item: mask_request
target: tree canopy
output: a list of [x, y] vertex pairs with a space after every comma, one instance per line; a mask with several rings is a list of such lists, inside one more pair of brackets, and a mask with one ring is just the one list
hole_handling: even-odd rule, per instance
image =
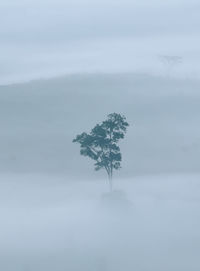
[[80, 153], [81, 155], [89, 157], [95, 161], [94, 165], [96, 170], [105, 169], [107, 173], [109, 178], [110, 184], [112, 187], [112, 182], [113, 170], [117, 170], [121, 167], [121, 163], [122, 157], [118, 144], [119, 140], [124, 138], [127, 128], [130, 125], [126, 122], [126, 118], [122, 115], [115, 113], [107, 115], [107, 119], [100, 124], [98, 124], [93, 128], [89, 134], [85, 132], [79, 135], [72, 141], [80, 144]]

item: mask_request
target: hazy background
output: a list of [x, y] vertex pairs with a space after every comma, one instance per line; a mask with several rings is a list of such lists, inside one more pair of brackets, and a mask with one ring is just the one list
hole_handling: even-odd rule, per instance
[[165, 74], [165, 68], [159, 59], [159, 55], [177, 55], [183, 58], [182, 64], [174, 69], [173, 74], [177, 76], [199, 78], [200, 74], [199, 65], [200, 51], [199, 53], [200, 43], [199, 32], [200, 20], [199, 16], [200, 4], [198, 0], [171, 0], [167, 1], [153, 0], [142, 0], [138, 1], [132, 0], [103, 1], [79, 0], [58, 1], [52, 0], [37, 1], [27, 0], [9, 0], [0, 2], [0, 15], [1, 19], [0, 32], [0, 83], [4, 84], [45, 77], [50, 77], [68, 73], [97, 72], [133, 72], [137, 71], [154, 74]]
[[199, 231], [200, 221], [199, 213], [200, 203], [199, 188], [200, 190], [199, 175], [173, 175], [155, 177], [123, 179], [115, 182], [115, 188], [125, 191], [130, 205], [124, 206], [125, 201], [107, 202], [107, 205], [103, 200], [102, 195], [105, 191], [105, 179], [93, 182], [66, 182], [66, 178], [47, 177], [40, 175], [1, 175], [0, 206], [1, 229], [0, 234], [0, 269], [7, 271], [19, 271], [23, 270], [34, 271], [64, 271], [68, 270], [79, 271], [131, 271], [135, 270], [154, 271], [198, 271], [200, 267], [199, 257], [200, 243], [200, 235]]
[[[199, 141], [200, 137], [199, 120], [199, 81], [190, 79], [176, 79], [135, 74], [121, 74], [76, 75], [0, 87], [0, 217], [1, 221], [0, 242], [0, 269], [6, 271], [127, 271], [199, 271], [200, 236], [199, 232], [200, 222], [199, 210], [200, 206]], [[126, 137], [120, 144], [123, 156], [122, 169], [114, 175], [114, 189], [118, 191], [115, 197], [105, 200], [108, 189], [107, 177], [104, 171], [97, 172], [93, 171], [93, 162], [79, 155], [79, 146], [72, 143], [73, 136], [84, 131], [88, 131], [97, 123], [102, 121], [109, 112], [116, 112], [124, 114], [130, 124]]]
[[[0, 208], [0, 270], [5, 271], [170, 271], [200, 271], [199, 255], [200, 247], [200, 195], [199, 190], [200, 168], [199, 164], [200, 142], [199, 114], [200, 88], [200, 71], [199, 67], [200, 47], [199, 29], [200, 23], [200, 5], [198, 1], [157, 0], [139, 1], [117, 0], [111, 1], [14, 0], [0, 1]], [[72, 143], [73, 138], [79, 133], [86, 132], [112, 112], [124, 114], [130, 125], [126, 137], [120, 144], [123, 157], [121, 170], [114, 175], [114, 193], [107, 195], [108, 187], [105, 171], [94, 172], [92, 161], [79, 155], [79, 146]], [[161, 55], [180, 56], [183, 60], [171, 69], [159, 59]]]
[[124, 114], [130, 124], [127, 135], [121, 144], [123, 158], [122, 169], [116, 175], [120, 177], [131, 177], [137, 175], [167, 173], [178, 173], [182, 172], [189, 173], [199, 172], [200, 131], [199, 126], [199, 102], [200, 98], [199, 89], [199, 81], [172, 79], [138, 75], [93, 75], [71, 76], [22, 84], [0, 87], [0, 121], [1, 125], [0, 156], [0, 172], [24, 173], [38, 173], [62, 175], [71, 177], [92, 178], [101, 178], [105, 176], [105, 172], [93, 172], [93, 161], [79, 155], [80, 147], [72, 142], [73, 138], [79, 133], [84, 131], [88, 132], [97, 123], [105, 119], [108, 113], [117, 112]]

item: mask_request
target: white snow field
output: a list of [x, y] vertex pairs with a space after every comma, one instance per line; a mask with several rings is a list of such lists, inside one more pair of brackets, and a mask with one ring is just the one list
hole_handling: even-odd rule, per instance
[[114, 200], [105, 200], [105, 194], [107, 190], [106, 180], [70, 182], [63, 178], [52, 178], [47, 176], [33, 175], [1, 175], [0, 190], [0, 215], [1, 219], [0, 244], [0, 270], [7, 271], [19, 271], [23, 270], [34, 271], [67, 271], [130, 271], [135, 270], [162, 271], [200, 271], [199, 253], [200, 249], [200, 217], [199, 213], [200, 205], [200, 175], [177, 175], [142, 177], [138, 177], [128, 180], [119, 179], [114, 183], [119, 195], [124, 191], [124, 196], [117, 196]]

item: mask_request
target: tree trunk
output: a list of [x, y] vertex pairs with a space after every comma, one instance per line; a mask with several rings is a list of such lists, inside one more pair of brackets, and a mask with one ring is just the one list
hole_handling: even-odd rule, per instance
[[112, 192], [113, 188], [112, 175], [109, 175], [109, 191]]
[[106, 172], [107, 172], [109, 184], [109, 192], [112, 192], [113, 188], [112, 177], [112, 171], [106, 167], [105, 168]]

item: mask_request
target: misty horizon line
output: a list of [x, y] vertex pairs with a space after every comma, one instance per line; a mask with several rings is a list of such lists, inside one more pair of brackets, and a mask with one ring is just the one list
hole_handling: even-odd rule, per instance
[[45, 76], [46, 75], [38, 77], [39, 76], [37, 76], [30, 78], [25, 79], [7, 80], [3, 83], [2, 84], [0, 79], [0, 87], [13, 86], [21, 85], [40, 82], [43, 81], [59, 80], [71, 78], [90, 77], [97, 76], [101, 77], [102, 76], [108, 77], [115, 76], [123, 76], [121, 77], [128, 76], [143, 77], [155, 79], [160, 79], [166, 81], [176, 81], [180, 82], [187, 81], [195, 81], [200, 82], [200, 77], [193, 75], [195, 76], [189, 75], [182, 75], [172, 74], [169, 76], [163, 73], [152, 73], [148, 72], [132, 71], [128, 72], [108, 71], [104, 72], [100, 71], [87, 71], [89, 72], [83, 71], [85, 72], [70, 72], [72, 73], [66, 72], [61, 74]]

